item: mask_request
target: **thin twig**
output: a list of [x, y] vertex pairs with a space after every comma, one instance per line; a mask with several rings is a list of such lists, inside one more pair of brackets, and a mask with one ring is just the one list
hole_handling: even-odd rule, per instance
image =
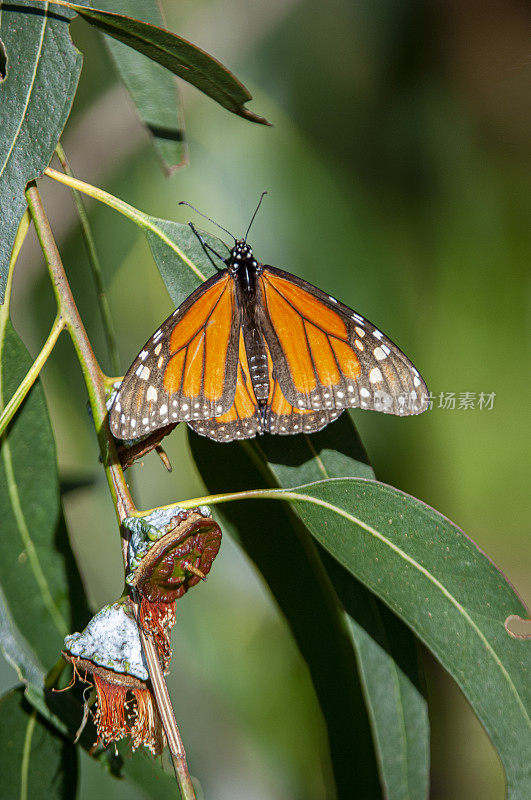
[[[88, 392], [103, 463], [119, 522], [136, 511], [116, 451], [114, 440], [108, 426], [105, 398], [105, 378], [95, 357], [72, 294], [60, 255], [35, 182], [28, 183], [26, 195], [30, 211], [51, 277], [59, 309], [68, 329], [78, 356]], [[170, 750], [177, 782], [184, 800], [196, 800], [182, 745], [161, 666], [152, 643], [139, 626], [151, 682], [168, 743], [171, 743]], [[124, 536], [121, 542], [125, 568], [127, 570], [127, 541]]]
[[44, 345], [32, 364], [28, 372], [5, 407], [0, 417], [0, 435], [4, 431], [33, 385], [45, 363], [53, 349], [58, 338], [65, 326], [65, 322], [60, 313], [59, 313], [56, 318], [49, 335]]
[[120, 521], [134, 511], [135, 507], [126, 484], [116, 450], [113, 438], [108, 428], [104, 388], [104, 377], [94, 354], [71, 291], [58, 249], [35, 182], [30, 182], [26, 191], [29, 208], [51, 277], [59, 309], [71, 336], [84, 376], [97, 435], [110, 489]]
[[138, 624], [144, 654], [148, 668], [153, 691], [162, 720], [176, 778], [182, 794], [183, 800], [195, 800], [195, 793], [193, 785], [188, 769], [185, 750], [175, 718], [167, 686], [161, 669], [156, 647], [152, 637], [146, 637], [142, 625]]
[[[113, 321], [108, 301], [100, 262], [85, 206], [80, 192], [76, 188], [70, 187], [79, 218], [83, 238], [96, 290], [97, 300], [113, 372], [117, 376], [120, 372], [120, 366]], [[72, 178], [75, 178], [62, 146], [59, 142], [55, 151], [65, 173]]]

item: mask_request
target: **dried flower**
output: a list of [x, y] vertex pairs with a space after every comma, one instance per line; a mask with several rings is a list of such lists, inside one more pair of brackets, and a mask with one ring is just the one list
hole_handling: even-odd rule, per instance
[[142, 597], [151, 603], [172, 603], [207, 575], [219, 550], [221, 539], [221, 529], [211, 517], [208, 508], [202, 507], [187, 511], [175, 506], [167, 509], [159, 509], [143, 517], [131, 517], [124, 520], [122, 524], [132, 532], [129, 547], [129, 572], [125, 579], [127, 583], [138, 590]]
[[142, 650], [138, 629], [127, 600], [104, 607], [93, 617], [83, 632], [70, 635], [65, 638], [65, 649], [62, 653], [63, 657], [72, 663], [76, 674], [85, 673], [85, 679], [91, 675], [97, 694], [97, 708], [95, 716], [99, 741], [105, 745], [126, 737], [131, 737], [133, 750], [144, 744], [156, 755], [161, 753], [165, 742], [162, 725], [153, 696], [147, 684], [148, 672]]

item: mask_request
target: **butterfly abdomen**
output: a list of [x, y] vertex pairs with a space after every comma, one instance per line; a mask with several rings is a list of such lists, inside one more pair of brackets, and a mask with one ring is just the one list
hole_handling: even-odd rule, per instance
[[260, 329], [253, 322], [246, 320], [243, 326], [243, 335], [250, 377], [254, 394], [257, 401], [267, 401], [269, 393], [269, 374], [267, 352], [265, 341]]

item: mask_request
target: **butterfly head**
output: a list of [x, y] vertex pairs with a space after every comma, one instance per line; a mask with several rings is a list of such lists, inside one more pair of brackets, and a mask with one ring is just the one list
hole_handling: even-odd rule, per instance
[[229, 270], [234, 275], [243, 270], [259, 271], [261, 266], [254, 256], [252, 248], [245, 240], [241, 239], [236, 241], [235, 245], [231, 250], [230, 255], [226, 262]]

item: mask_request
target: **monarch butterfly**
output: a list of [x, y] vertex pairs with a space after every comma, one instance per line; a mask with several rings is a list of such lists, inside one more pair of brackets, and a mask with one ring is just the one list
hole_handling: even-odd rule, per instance
[[399, 415], [419, 414], [427, 409], [428, 391], [418, 371], [397, 346], [365, 318], [301, 278], [257, 260], [247, 240], [250, 224], [244, 239], [235, 240], [224, 269], [203, 283], [175, 310], [146, 343], [124, 377], [110, 411], [110, 429], [117, 439], [133, 439], [183, 420], [196, 432], [220, 442], [250, 438], [261, 433], [291, 434], [318, 432], [349, 407], [359, 407]]

